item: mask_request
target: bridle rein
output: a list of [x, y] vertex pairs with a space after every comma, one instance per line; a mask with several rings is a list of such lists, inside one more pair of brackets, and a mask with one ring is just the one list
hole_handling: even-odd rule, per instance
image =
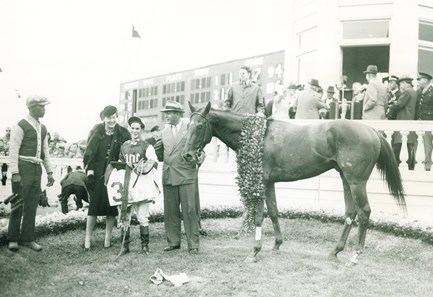
[[[200, 143], [198, 147], [197, 152], [199, 152], [203, 150], [207, 143], [209, 143], [212, 137], [212, 129], [211, 125], [209, 121], [205, 116], [200, 113], [196, 112], [193, 112], [190, 117], [190, 122], [193, 115], [198, 115], [204, 119], [205, 123], [205, 130], [203, 134], [203, 136], [200, 141]], [[208, 138], [208, 142], [207, 140]]]

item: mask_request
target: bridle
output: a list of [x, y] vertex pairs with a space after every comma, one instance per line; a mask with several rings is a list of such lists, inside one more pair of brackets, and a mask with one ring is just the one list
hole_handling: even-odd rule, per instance
[[[209, 143], [212, 137], [212, 129], [211, 125], [209, 121], [205, 116], [200, 113], [196, 112], [193, 112], [190, 117], [190, 122], [193, 115], [198, 115], [204, 119], [205, 123], [205, 130], [202, 138], [198, 147], [197, 152], [199, 152], [203, 150], [206, 144]], [[207, 137], [209, 140], [207, 143], [206, 141]]]

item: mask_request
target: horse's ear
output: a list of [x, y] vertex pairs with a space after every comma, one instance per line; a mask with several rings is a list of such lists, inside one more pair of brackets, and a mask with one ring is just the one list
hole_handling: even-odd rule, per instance
[[192, 105], [190, 101], [188, 101], [189, 107], [191, 112], [194, 113], [196, 110], [196, 108]]
[[205, 108], [204, 113], [205, 115], [209, 113], [211, 106], [211, 102], [208, 102], [208, 103]]

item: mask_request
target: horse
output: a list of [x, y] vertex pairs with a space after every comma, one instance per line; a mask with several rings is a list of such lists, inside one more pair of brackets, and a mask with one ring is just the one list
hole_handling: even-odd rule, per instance
[[[354, 221], [358, 215], [358, 232], [357, 243], [349, 264], [356, 264], [358, 257], [363, 251], [371, 210], [367, 196], [366, 185], [375, 165], [380, 172], [382, 177], [386, 182], [389, 190], [398, 206], [406, 213], [406, 207], [405, 196], [399, 169], [392, 150], [384, 136], [372, 128], [358, 122], [346, 120], [320, 121], [309, 124], [298, 124], [290, 122], [268, 119], [263, 142], [263, 181], [265, 188], [265, 200], [268, 212], [272, 222], [275, 235], [273, 250], [277, 252], [283, 241], [279, 224], [275, 190], [275, 182], [287, 182], [310, 178], [321, 174], [329, 170], [334, 169], [338, 171], [343, 184], [345, 208], [343, 232], [336, 246], [329, 254], [329, 258], [338, 261], [337, 254], [343, 250]], [[242, 130], [242, 120], [245, 115], [235, 113], [225, 110], [212, 109], [209, 102], [203, 109], [197, 109], [189, 102], [191, 114], [187, 139], [182, 153], [185, 159], [191, 159], [210, 142], [213, 136], [218, 138], [228, 146], [235, 151], [239, 148], [239, 137]], [[244, 262], [257, 262], [256, 256], [262, 249], [261, 228], [264, 217], [264, 202], [262, 199], [258, 205], [255, 215], [255, 243], [252, 251]]]

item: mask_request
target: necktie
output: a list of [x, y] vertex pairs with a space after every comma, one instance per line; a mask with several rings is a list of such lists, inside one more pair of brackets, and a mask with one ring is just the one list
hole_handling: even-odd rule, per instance
[[177, 134], [177, 127], [174, 125], [172, 125], [172, 133], [174, 138], [176, 138]]

